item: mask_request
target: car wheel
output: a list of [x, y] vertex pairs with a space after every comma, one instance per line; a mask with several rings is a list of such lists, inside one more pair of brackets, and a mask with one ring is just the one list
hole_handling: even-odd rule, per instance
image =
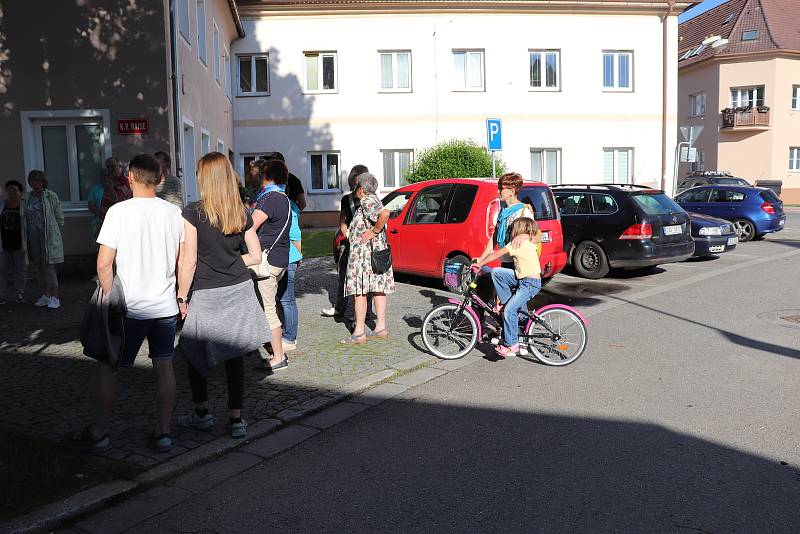
[[[453, 293], [462, 294], [466, 291], [467, 287], [466, 277], [463, 278], [461, 286], [457, 288], [450, 287], [444, 286], [447, 290]], [[471, 261], [470, 259], [463, 255], [456, 255], [449, 259], [449, 260], [461, 263], [465, 265], [470, 265]]]
[[732, 221], [734, 228], [737, 233], [740, 242], [747, 242], [752, 240], [756, 234], [754, 226], [749, 220], [741, 218], [737, 218]]
[[590, 241], [584, 241], [577, 246], [573, 254], [573, 258], [572, 265], [579, 276], [590, 279], [598, 279], [607, 275], [609, 271], [609, 266], [607, 257], [602, 248], [597, 243]]

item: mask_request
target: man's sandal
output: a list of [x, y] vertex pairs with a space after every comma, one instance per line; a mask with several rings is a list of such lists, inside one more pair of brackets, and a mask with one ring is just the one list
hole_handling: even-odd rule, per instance
[[358, 345], [367, 343], [367, 336], [363, 334], [359, 335], [354, 334], [340, 340], [340, 344], [347, 345]]

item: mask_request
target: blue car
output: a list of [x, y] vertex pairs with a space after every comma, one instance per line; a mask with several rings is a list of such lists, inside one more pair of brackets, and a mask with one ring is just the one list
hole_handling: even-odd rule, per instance
[[775, 193], [769, 189], [754, 187], [715, 185], [710, 185], [688, 189], [675, 197], [675, 201], [686, 211], [699, 213], [731, 221], [741, 242], [762, 238], [765, 234], [779, 231], [783, 229], [786, 217], [783, 208], [783, 203]]

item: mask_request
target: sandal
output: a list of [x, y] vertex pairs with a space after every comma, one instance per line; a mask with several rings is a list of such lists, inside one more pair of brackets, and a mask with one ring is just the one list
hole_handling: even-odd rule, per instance
[[363, 334], [359, 335], [353, 334], [346, 338], [341, 339], [339, 343], [343, 345], [358, 345], [367, 343], [367, 336]]
[[386, 328], [379, 330], [375, 331], [371, 330], [367, 330], [366, 334], [365, 334], [367, 338], [375, 338], [384, 339], [388, 338], [389, 334]]
[[519, 351], [519, 344], [508, 347], [503, 345], [499, 345], [495, 348], [495, 352], [502, 358], [505, 358], [511, 356], [516, 356]]

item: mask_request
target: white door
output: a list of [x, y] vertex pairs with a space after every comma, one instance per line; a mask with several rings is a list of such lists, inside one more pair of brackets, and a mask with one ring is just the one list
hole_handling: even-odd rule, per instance
[[199, 200], [196, 178], [196, 164], [195, 141], [195, 136], [194, 127], [184, 122], [183, 150], [184, 154], [184, 169], [183, 178], [187, 204]]

